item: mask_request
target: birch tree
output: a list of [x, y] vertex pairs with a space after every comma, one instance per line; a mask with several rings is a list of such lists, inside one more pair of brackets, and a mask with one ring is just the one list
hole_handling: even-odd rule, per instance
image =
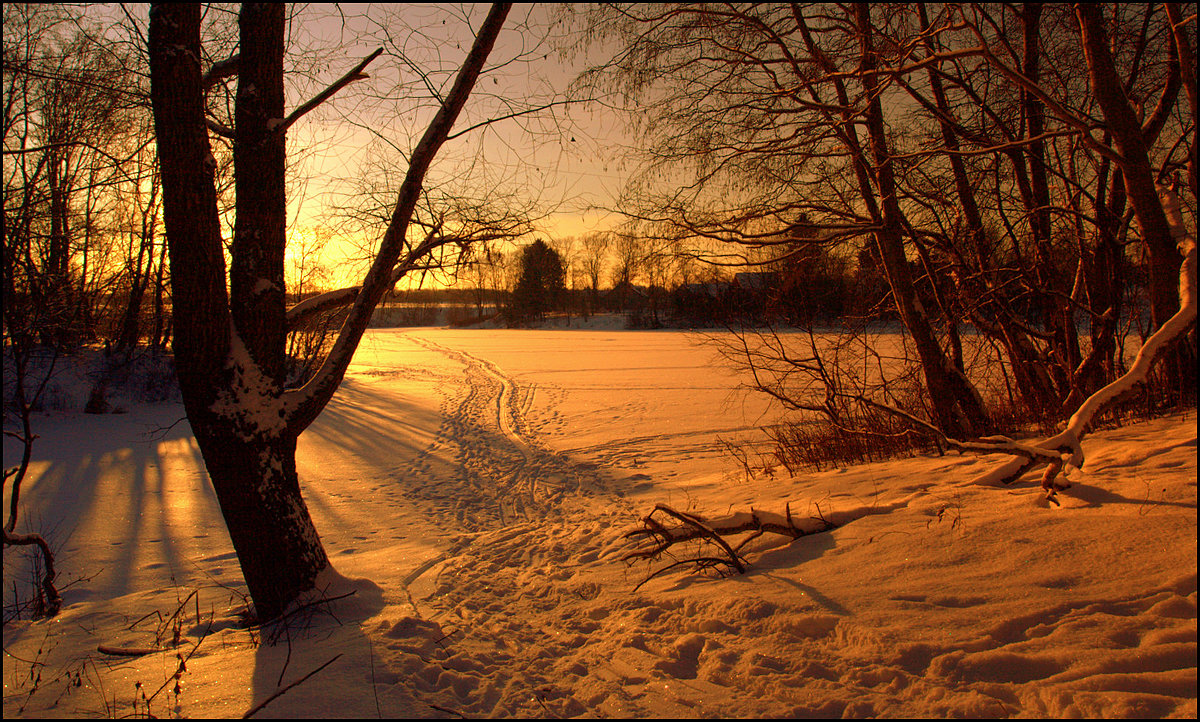
[[[377, 53], [362, 61], [326, 90], [288, 114], [284, 106], [285, 9], [282, 4], [245, 4], [239, 15], [240, 54], [201, 68], [200, 6], [171, 3], [152, 6], [149, 30], [151, 91], [161, 175], [163, 215], [171, 268], [176, 366], [186, 411], [210, 476], [259, 619], [276, 618], [297, 596], [311, 588], [330, 563], [302, 496], [295, 464], [296, 439], [318, 416], [338, 387], [375, 306], [397, 280], [453, 238], [436, 234], [410, 239], [410, 223], [426, 174], [469, 97], [510, 9], [506, 3], [493, 6], [431, 123], [409, 157], [408, 170], [373, 262], [361, 284], [301, 302], [302, 309], [286, 309], [285, 269], [286, 227], [285, 169], [287, 128], [351, 81], [359, 80]], [[206, 89], [219, 78], [238, 75], [233, 127], [215, 130], [232, 136], [236, 183], [236, 220], [229, 254], [228, 285], [205, 103]], [[286, 389], [285, 344], [289, 320], [338, 305], [349, 305], [348, 316], [323, 364], [302, 388]]]

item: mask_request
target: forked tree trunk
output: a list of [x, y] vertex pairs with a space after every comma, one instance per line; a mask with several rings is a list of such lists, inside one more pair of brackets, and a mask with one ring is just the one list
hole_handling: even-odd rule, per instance
[[[429, 165], [449, 134], [486, 61], [509, 8], [505, 3], [492, 8], [447, 97], [411, 156], [409, 169], [378, 254], [362, 286], [332, 293], [337, 304], [353, 303], [350, 314], [320, 372], [302, 389], [284, 391], [287, 316], [283, 264], [286, 245], [285, 130], [299, 115], [284, 117], [283, 68], [284, 6], [262, 3], [245, 5], [239, 15], [241, 52], [238, 61], [223, 64], [222, 72], [235, 67], [239, 78], [234, 137], [237, 213], [228, 285], [214, 179], [216, 164], [211, 152], [205, 116], [205, 81], [200, 64], [200, 8], [192, 4], [157, 4], [151, 8], [149, 35], [151, 90], [162, 185], [163, 214], [171, 266], [176, 369], [188, 418], [202, 453], [259, 619], [272, 619], [309, 588], [330, 564], [300, 492], [295, 463], [296, 439], [331, 399], [383, 293], [438, 245], [427, 241], [409, 249], [405, 235]], [[298, 112], [306, 112], [346, 83], [364, 77], [359, 73], [378, 51]]]
[[[280, 385], [266, 356], [274, 355], [278, 340], [255, 335], [248, 349], [235, 339], [225, 285], [225, 267], [213, 178], [214, 167], [204, 119], [199, 34], [200, 10], [194, 5], [157, 6], [152, 10], [150, 32], [152, 91], [163, 188], [164, 217], [171, 261], [176, 365], [187, 413], [213, 485], [259, 619], [276, 618], [297, 595], [313, 587], [317, 575], [329, 563], [300, 492], [295, 465], [296, 435], [281, 414], [265, 423], [264, 409], [279, 408]], [[253, 313], [238, 314], [249, 335], [257, 333]], [[255, 290], [235, 281], [235, 297]], [[283, 316], [281, 293], [276, 316]], [[266, 361], [266, 373], [254, 357]], [[234, 264], [242, 272], [247, 264]]]

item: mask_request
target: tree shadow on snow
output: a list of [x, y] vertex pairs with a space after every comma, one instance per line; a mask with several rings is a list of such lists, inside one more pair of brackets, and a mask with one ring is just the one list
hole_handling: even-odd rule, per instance
[[[65, 588], [64, 601], [69, 604], [91, 598], [113, 598], [174, 584], [182, 585], [196, 574], [197, 563], [231, 549], [214, 493], [187, 422], [180, 421], [182, 407], [162, 406], [139, 412], [104, 417], [103, 434], [97, 434], [96, 416], [77, 416], [35, 419], [35, 431], [40, 435], [33, 447], [33, 469], [22, 490], [19, 528], [45, 532], [57, 552], [56, 562], [62, 582], [82, 578], [88, 580]], [[23, 572], [5, 562], [6, 583]]]

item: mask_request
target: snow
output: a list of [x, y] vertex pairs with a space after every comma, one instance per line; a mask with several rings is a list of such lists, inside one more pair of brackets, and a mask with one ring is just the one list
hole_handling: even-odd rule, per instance
[[213, 404], [212, 411], [237, 426], [240, 438], [249, 441], [263, 433], [283, 428], [286, 419], [285, 398], [276, 395], [274, 385], [253, 359], [235, 327], [231, 323], [230, 332], [230, 347], [227, 368], [232, 371], [233, 386], [222, 392]]
[[[975, 486], [970, 480], [997, 465], [998, 457], [921, 457], [791, 477], [781, 469], [751, 475], [722, 451], [719, 439], [751, 438], [773, 412], [766, 400], [747, 394], [695, 336], [677, 331], [392, 329], [369, 331], [336, 398], [300, 441], [297, 465], [311, 511], [334, 565], [319, 586], [336, 603], [299, 608], [287, 625], [246, 629], [244, 586], [196, 446], [177, 403], [130, 405], [126, 414], [99, 416], [56, 411], [38, 415], [34, 466], [23, 490], [22, 519], [46, 533], [58, 548], [65, 609], [55, 620], [4, 624], [4, 716], [238, 716], [329, 661], [333, 662], [262, 708], [257, 717], [603, 716], [608, 717], [999, 716], [1194, 717], [1196, 710], [1196, 420], [1194, 412], [1093, 433], [1083, 441], [1087, 462], [1049, 507], [1035, 474], [1009, 486]], [[751, 544], [747, 575], [719, 578], [674, 570], [637, 585], [672, 559], [626, 564], [621, 558], [635, 548], [622, 537], [659, 503], [712, 518], [759, 510], [764, 515], [823, 516], [839, 526], [795, 541], [764, 535]], [[25, 580], [18, 550], [5, 550], [5, 605]], [[178, 633], [180, 646], [137, 657], [103, 655], [97, 648], [168, 647]], [[16, 459], [17, 447], [5, 439], [5, 459]]]

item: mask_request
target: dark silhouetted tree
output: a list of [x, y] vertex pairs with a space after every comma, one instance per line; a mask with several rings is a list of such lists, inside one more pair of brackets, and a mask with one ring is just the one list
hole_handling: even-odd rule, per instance
[[[493, 6], [426, 131], [409, 156], [408, 169], [372, 265], [361, 285], [324, 294], [287, 309], [285, 281], [285, 250], [287, 243], [286, 128], [360, 74], [375, 53], [314, 99], [288, 114], [284, 104], [285, 6], [247, 3], [239, 13], [240, 54], [207, 68], [201, 66], [201, 8], [193, 4], [155, 4], [150, 10], [149, 49], [152, 100], [161, 173], [163, 215], [169, 250], [173, 296], [188, 303], [174, 303], [174, 352], [183, 400], [259, 618], [275, 618], [302, 593], [312, 588], [329, 561], [300, 492], [295, 460], [297, 436], [315, 420], [339, 386], [376, 305], [401, 276], [424, 264], [437, 249], [460, 239], [433, 234], [415, 240], [409, 233], [428, 169], [450, 133], [477, 80], [510, 7]], [[348, 305], [348, 316], [323, 364], [302, 388], [287, 388], [286, 337], [290, 325], [319, 310]], [[236, 187], [236, 222], [231, 245], [223, 242], [214, 175], [217, 166], [210, 147], [210, 131], [233, 138]], [[236, 74], [238, 83], [233, 128], [213, 129], [206, 117], [205, 93], [219, 78]]]
[[537, 240], [523, 250], [520, 262], [520, 276], [513, 294], [511, 306], [512, 319], [517, 322], [543, 318], [546, 313], [559, 307], [565, 295], [565, 274], [560, 255], [541, 240]]

